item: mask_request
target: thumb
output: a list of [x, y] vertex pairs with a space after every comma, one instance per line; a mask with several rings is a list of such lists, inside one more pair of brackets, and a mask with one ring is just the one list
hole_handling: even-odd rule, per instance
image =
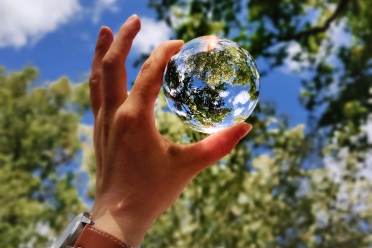
[[202, 140], [194, 144], [187, 146], [184, 151], [184, 157], [188, 160], [187, 163], [195, 173], [200, 171], [209, 165], [214, 163], [222, 158], [229, 153], [237, 144], [241, 139], [249, 133], [252, 128], [252, 125], [245, 123], [240, 123], [228, 128], [224, 129], [217, 133], [213, 134]]

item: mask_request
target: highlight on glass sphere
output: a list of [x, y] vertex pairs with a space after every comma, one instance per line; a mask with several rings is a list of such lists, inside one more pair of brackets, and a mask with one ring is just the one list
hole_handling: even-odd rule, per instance
[[225, 39], [221, 39], [215, 36], [204, 36], [194, 39], [186, 43], [178, 53], [172, 57], [168, 64], [164, 74], [164, 78], [163, 89], [169, 109], [194, 130], [205, 133], [214, 133], [224, 128], [231, 126], [236, 123], [244, 121], [251, 115], [258, 101], [259, 91], [259, 75], [253, 59], [249, 53], [235, 42]]

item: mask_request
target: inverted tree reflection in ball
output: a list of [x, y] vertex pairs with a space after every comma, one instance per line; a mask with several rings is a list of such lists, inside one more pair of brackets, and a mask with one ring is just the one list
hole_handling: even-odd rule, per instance
[[224, 39], [220, 39], [215, 36], [204, 36], [192, 40], [184, 45], [180, 52], [173, 57], [168, 64], [165, 72], [163, 88], [169, 108], [194, 129], [206, 133], [213, 133], [221, 129], [232, 125], [235, 123], [243, 121], [249, 117], [257, 103], [259, 92], [259, 76], [254, 61], [247, 51], [240, 47], [234, 42]]

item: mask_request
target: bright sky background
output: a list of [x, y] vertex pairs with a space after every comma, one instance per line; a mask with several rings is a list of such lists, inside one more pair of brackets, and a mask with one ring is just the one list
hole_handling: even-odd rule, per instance
[[[0, 65], [11, 71], [19, 70], [28, 65], [36, 66], [40, 70], [39, 85], [44, 85], [63, 76], [67, 76], [75, 82], [85, 81], [89, 73], [89, 69], [97, 33], [101, 25], [106, 25], [116, 31], [127, 17], [134, 13], [140, 16], [142, 20], [142, 29], [135, 42], [127, 63], [129, 82], [133, 81], [139, 69], [132, 66], [135, 59], [143, 52], [149, 52], [156, 45], [172, 36], [171, 30], [162, 22], [156, 20], [154, 11], [147, 7], [147, 0], [58, 0], [0, 0]], [[300, 87], [300, 79], [297, 73], [293, 72], [297, 65], [288, 60], [285, 66], [270, 72], [267, 76], [261, 79], [261, 99], [274, 102], [278, 107], [279, 113], [286, 113], [290, 118], [291, 126], [306, 121], [306, 113], [299, 103], [298, 98]], [[258, 67], [262, 66], [259, 61]]]

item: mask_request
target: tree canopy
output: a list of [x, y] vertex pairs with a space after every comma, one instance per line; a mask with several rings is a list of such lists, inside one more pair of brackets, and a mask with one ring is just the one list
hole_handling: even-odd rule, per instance
[[[157, 11], [159, 19], [164, 20], [174, 30], [175, 38], [189, 40], [198, 36], [214, 34], [234, 40], [267, 65], [268, 70], [260, 73], [264, 75], [276, 67], [283, 66], [288, 59], [295, 60], [301, 66], [298, 72], [302, 76], [302, 90], [298, 97], [309, 112], [309, 121], [302, 127], [289, 128], [285, 119], [276, 113], [270, 104], [260, 101], [260, 112], [253, 121], [254, 134], [241, 143], [234, 153], [217, 167], [203, 173], [190, 188], [172, 212], [164, 216], [164, 223], [157, 225], [153, 230], [156, 240], [148, 239], [148, 246], [158, 241], [165, 245], [179, 247], [207, 247], [369, 247], [371, 243], [371, 219], [372, 209], [370, 180], [365, 176], [370, 169], [371, 137], [367, 136], [366, 128], [370, 121], [371, 97], [371, 52], [372, 25], [370, 12], [372, 5], [371, 1], [355, 0], [325, 1], [241, 1], [237, 0], [213, 1], [152, 0], [149, 5]], [[347, 42], [342, 43], [331, 34], [337, 28]], [[296, 54], [289, 53], [291, 45], [300, 48]]]
[[80, 119], [78, 114], [87, 108], [88, 91], [86, 85], [72, 87], [66, 78], [62, 78], [46, 87], [36, 87], [31, 83], [36, 79], [37, 71], [31, 68], [27, 68], [22, 71], [8, 74], [2, 68], [0, 74], [0, 199], [1, 206], [0, 213], [0, 247], [11, 248], [27, 244], [32, 246], [39, 247], [64, 227], [67, 219], [71, 218], [72, 214], [83, 210], [85, 205], [79, 197], [75, 181], [77, 173], [72, 162], [80, 148], [80, 142], [78, 134]]
[[[309, 115], [309, 120], [301, 125], [290, 127], [286, 118], [276, 112], [275, 105], [261, 101], [253, 117], [248, 120], [255, 126], [252, 133], [239, 144], [234, 151], [218, 164], [201, 173], [190, 185], [175, 205], [157, 221], [144, 241], [144, 247], [233, 247], [256, 248], [278, 247], [315, 248], [331, 248], [372, 247], [372, 216], [371, 139], [366, 132], [371, 122], [372, 40], [372, 2], [368, 0], [280, 0], [225, 0], [149, 0], [149, 6], [173, 29], [175, 38], [187, 40], [200, 36], [213, 34], [236, 41], [251, 53], [253, 57], [265, 63], [267, 71], [261, 71], [262, 77], [290, 59], [301, 65], [296, 73], [302, 75], [302, 89], [298, 96]], [[81, 168], [90, 174], [89, 185], [94, 185], [94, 159], [90, 144], [81, 138], [80, 115], [89, 108], [87, 84], [76, 85], [63, 78], [45, 87], [37, 87], [35, 81], [37, 74], [34, 69], [27, 68], [19, 72], [8, 73], [2, 68], [0, 74], [0, 210], [0, 246], [5, 248], [31, 246], [40, 247], [66, 224], [68, 217], [87, 207], [77, 189], [77, 180], [81, 175]], [[160, 132], [172, 140], [185, 143], [199, 140], [205, 136], [188, 128], [173, 114], [167, 111], [164, 96], [160, 96], [156, 109], [157, 124]], [[336, 29], [347, 42], [340, 42], [342, 37], [333, 35]], [[295, 54], [289, 52], [294, 45], [299, 48]]]

